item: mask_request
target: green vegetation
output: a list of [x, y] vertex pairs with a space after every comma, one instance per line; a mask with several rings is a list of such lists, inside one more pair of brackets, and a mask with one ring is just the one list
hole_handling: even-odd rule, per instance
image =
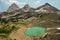
[[41, 19], [48, 20], [55, 20], [57, 18], [57, 14], [56, 13], [52, 13], [54, 14], [51, 14], [43, 16], [43, 18]]
[[57, 14], [55, 13], [51, 14], [47, 14], [42, 16], [44, 17], [34, 20], [33, 20], [30, 22], [34, 25], [32, 26], [38, 26], [49, 27], [57, 27], [56, 18], [57, 20]]
[[[11, 29], [3, 29], [5, 28], [0, 29], [0, 34], [2, 35], [7, 37], [12, 31], [16, 29], [17, 28], [13, 26]], [[4, 35], [4, 34], [5, 34], [6, 35]]]
[[10, 31], [12, 31], [16, 28], [14, 26], [10, 29], [3, 29], [5, 28], [0, 29], [0, 33], [3, 33], [8, 34], [12, 32]]
[[13, 22], [3, 23], [5, 22], [0, 22], [0, 36], [4, 36], [5, 37], [9, 36], [9, 34], [13, 32], [13, 31], [18, 29], [19, 28], [15, 26]]
[[[56, 25], [57, 24], [51, 21], [52, 20], [56, 20], [57, 16], [57, 14], [55, 13], [52, 14], [44, 15], [42, 16], [44, 17], [40, 18], [34, 17], [29, 19], [28, 21], [20, 20], [22, 21], [11, 21], [5, 22], [8, 20], [1, 22], [0, 23], [0, 28], [1, 26], [0, 30], [0, 34], [5, 34], [5, 36], [7, 36], [12, 32], [14, 31], [12, 30], [17, 30], [19, 27], [26, 26], [24, 27], [29, 26], [27, 27], [31, 26], [28, 24], [32, 24], [32, 26], [37, 26], [50, 27], [55, 27]], [[29, 22], [29, 20], [30, 20], [30, 21]]]

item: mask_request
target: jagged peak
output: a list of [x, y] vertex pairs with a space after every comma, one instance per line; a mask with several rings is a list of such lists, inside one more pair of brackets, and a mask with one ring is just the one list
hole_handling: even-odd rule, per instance
[[19, 7], [14, 3], [11, 5], [10, 5], [7, 11], [8, 12], [9, 12], [19, 9]]
[[[41, 9], [43, 7], [45, 7], [45, 8], [51, 10], [48, 8], [50, 8], [54, 10], [58, 11], [58, 9], [48, 3], [45, 3], [45, 4], [37, 8], [37, 9]], [[47, 6], [48, 7], [46, 7], [46, 6]]]
[[48, 3], [43, 4], [45, 5], [39, 6], [41, 7], [48, 6], [52, 7], [53, 6]]
[[31, 7], [27, 4], [22, 8], [29, 8]]
[[45, 3], [45, 5], [51, 5], [49, 3]]
[[14, 5], [16, 5], [16, 3], [11, 4]]
[[9, 7], [15, 6], [19, 8], [16, 3], [14, 3]]

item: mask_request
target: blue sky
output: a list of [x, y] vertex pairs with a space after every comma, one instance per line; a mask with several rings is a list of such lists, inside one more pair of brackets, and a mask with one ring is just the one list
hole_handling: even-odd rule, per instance
[[6, 11], [8, 8], [12, 3], [16, 3], [20, 8], [24, 7], [25, 4], [29, 4], [31, 7], [36, 8], [46, 3], [48, 3], [57, 8], [58, 9], [60, 9], [60, 0], [0, 0], [0, 12]]

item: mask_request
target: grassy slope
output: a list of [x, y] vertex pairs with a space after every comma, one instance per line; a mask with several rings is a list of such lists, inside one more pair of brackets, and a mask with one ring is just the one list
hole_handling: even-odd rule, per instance
[[[56, 27], [58, 25], [54, 22], [57, 22], [55, 21], [57, 17], [57, 14], [55, 12], [54, 14], [46, 15], [39, 19], [34, 22], [33, 21], [33, 26], [38, 26], [49, 27]], [[38, 20], [39, 20], [39, 21], [38, 22]]]

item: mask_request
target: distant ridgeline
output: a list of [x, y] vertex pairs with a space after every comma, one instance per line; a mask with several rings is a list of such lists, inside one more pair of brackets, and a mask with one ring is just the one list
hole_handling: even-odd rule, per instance
[[44, 16], [45, 15], [56, 14], [60, 14], [60, 10], [59, 10], [56, 8], [52, 6], [48, 3], [46, 3], [43, 5], [35, 9], [31, 7], [27, 4], [22, 8], [20, 8], [14, 3], [10, 6], [9, 6], [8, 10], [6, 12], [2, 12], [0, 15], [1, 20], [2, 19], [14, 20], [18, 19], [17, 20], [23, 19], [27, 19], [34, 16], [35, 17], [40, 18]]

